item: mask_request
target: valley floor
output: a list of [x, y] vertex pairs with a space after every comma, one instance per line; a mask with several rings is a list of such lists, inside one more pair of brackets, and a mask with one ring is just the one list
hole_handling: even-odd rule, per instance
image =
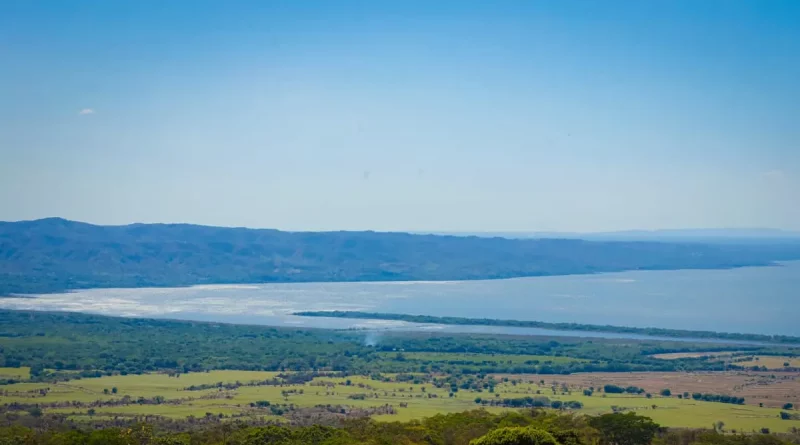
[[[798, 374], [738, 373], [605, 373], [547, 376], [539, 375], [498, 375], [493, 390], [459, 390], [451, 393], [450, 386], [438, 387], [428, 382], [399, 381], [398, 375], [385, 375], [379, 380], [364, 376], [334, 377], [321, 376], [303, 383], [282, 383], [277, 372], [245, 371], [210, 371], [172, 376], [165, 374], [121, 375], [73, 380], [59, 383], [17, 383], [0, 387], [0, 405], [40, 406], [45, 413], [63, 413], [76, 420], [84, 420], [123, 417], [166, 417], [176, 419], [214, 417], [288, 421], [307, 409], [320, 408], [337, 415], [370, 416], [378, 420], [400, 421], [483, 407], [492, 412], [511, 410], [510, 406], [500, 406], [505, 399], [546, 398], [550, 401], [577, 402], [582, 406], [575, 413], [597, 414], [615, 411], [632, 411], [646, 416], [665, 426], [676, 427], [707, 428], [720, 421], [730, 430], [749, 432], [767, 428], [777, 432], [800, 428], [800, 420], [781, 420], [778, 406], [797, 399], [800, 392], [800, 381]], [[729, 392], [746, 395], [748, 404], [740, 405], [677, 398], [682, 391]], [[609, 394], [598, 392], [605, 384], [634, 385], [644, 389], [651, 395]], [[666, 397], [657, 395], [663, 388], [670, 388], [674, 396]], [[583, 392], [591, 387], [596, 389], [591, 396]], [[1, 368], [4, 373], [10, 373], [9, 368]]]

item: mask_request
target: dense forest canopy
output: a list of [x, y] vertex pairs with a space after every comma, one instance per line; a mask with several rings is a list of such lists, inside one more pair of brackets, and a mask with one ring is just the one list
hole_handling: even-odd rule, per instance
[[433, 280], [465, 280], [640, 270], [724, 268], [771, 264], [775, 261], [800, 259], [800, 244], [718, 244], [586, 241], [573, 239], [513, 239], [364, 232], [289, 232], [176, 224], [135, 224], [123, 226], [100, 226], [54, 218], [42, 220], [0, 223], [0, 295], [12, 293], [40, 293], [94, 287], [179, 286], [192, 284], [338, 281]]
[[522, 327], [575, 331], [626, 333], [659, 337], [689, 338], [700, 339], [723, 339], [733, 341], [755, 342], [792, 344], [800, 347], [800, 337], [741, 333], [732, 333], [670, 329], [649, 327], [645, 328], [607, 325], [596, 325], [576, 323], [559, 323], [536, 321], [481, 318], [449, 317], [422, 315], [382, 313], [355, 311], [301, 311], [293, 314], [300, 316], [384, 320], [396, 320], [417, 323], [457, 325]]
[[[409, 372], [426, 372], [471, 374], [500, 372], [550, 374], [602, 371], [620, 372], [635, 371], [724, 370], [736, 365], [698, 359], [664, 360], [653, 358], [651, 354], [670, 352], [708, 351], [710, 344], [650, 340], [646, 341], [527, 336], [392, 332], [377, 333], [315, 329], [298, 329], [196, 322], [109, 317], [76, 313], [58, 313], [0, 310], [0, 367], [30, 366], [34, 377], [49, 378], [43, 370], [70, 371], [61, 378], [81, 375], [89, 377], [119, 373], [129, 374], [165, 370], [177, 370], [183, 372], [223, 369], [284, 371], [332, 371], [357, 374]], [[396, 351], [415, 352], [500, 354], [525, 354], [572, 357], [584, 360], [564, 363], [513, 363], [491, 360], [474, 363], [411, 359]], [[735, 345], [717, 345], [712, 349], [743, 351], [766, 354], [796, 354], [798, 350], [785, 346], [764, 347]]]

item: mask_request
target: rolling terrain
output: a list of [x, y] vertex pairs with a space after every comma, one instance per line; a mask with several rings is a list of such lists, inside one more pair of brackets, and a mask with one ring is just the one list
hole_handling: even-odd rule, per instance
[[800, 259], [800, 244], [720, 244], [589, 241], [573, 239], [513, 239], [368, 232], [285, 232], [276, 230], [214, 227], [180, 224], [134, 224], [122, 226], [100, 226], [54, 218], [42, 220], [0, 223], [0, 294], [55, 292], [78, 288], [179, 286], [198, 284], [339, 281], [464, 280], [593, 273], [629, 270], [700, 269], [766, 265], [783, 260]]

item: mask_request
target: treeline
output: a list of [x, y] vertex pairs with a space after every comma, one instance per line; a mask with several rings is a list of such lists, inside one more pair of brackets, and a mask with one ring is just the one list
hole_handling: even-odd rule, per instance
[[477, 397], [474, 403], [484, 406], [497, 406], [513, 408], [546, 408], [574, 410], [583, 408], [583, 404], [578, 401], [571, 401], [551, 400], [547, 397], [541, 396], [510, 398], [502, 398], [498, 397], [492, 398], [485, 398]]
[[199, 391], [211, 389], [218, 389], [233, 390], [243, 386], [273, 386], [303, 384], [309, 382], [318, 377], [345, 377], [346, 373], [324, 372], [300, 372], [296, 373], [283, 373], [279, 374], [274, 378], [269, 379], [244, 382], [238, 381], [225, 383], [220, 381], [212, 384], [205, 384], [191, 385], [182, 389], [188, 391]]
[[745, 398], [726, 395], [715, 394], [701, 393], [693, 393], [691, 397], [695, 400], [700, 400], [704, 401], [726, 403], [742, 405], [745, 403]]
[[[109, 317], [75, 313], [58, 313], [0, 310], [0, 366], [11, 367], [30, 366], [33, 381], [50, 381], [163, 371], [172, 373], [199, 372], [222, 369], [315, 372], [333, 372], [368, 375], [375, 373], [440, 373], [466, 375], [505, 373], [563, 374], [600, 371], [612, 372], [694, 370], [724, 370], [727, 366], [721, 362], [696, 360], [658, 360], [647, 355], [654, 351], [693, 347], [701, 351], [704, 345], [663, 341], [643, 341], [549, 337], [396, 332], [384, 333], [376, 346], [366, 346], [365, 339], [367, 332], [280, 328], [212, 323]], [[450, 364], [445, 360], [418, 360], [406, 357], [396, 351], [562, 356], [585, 359], [568, 363], [518, 364], [498, 361], [490, 364]]]
[[775, 435], [765, 429], [755, 434], [723, 434], [708, 430], [666, 430], [648, 418], [631, 413], [616, 413], [593, 417], [549, 413], [539, 410], [491, 414], [483, 409], [461, 413], [438, 415], [420, 421], [400, 422], [377, 422], [367, 419], [347, 420], [326, 425], [279, 425], [251, 426], [245, 423], [212, 421], [197, 424], [173, 423], [169, 429], [163, 424], [134, 424], [125, 426], [92, 428], [88, 425], [48, 423], [41, 418], [35, 426], [16, 425], [0, 427], [0, 444], [51, 445], [94, 444], [101, 445], [300, 445], [384, 445], [393, 444], [416, 445], [505, 445], [527, 444], [548, 445], [585, 445], [604, 444], [635, 445], [692, 445], [696, 444], [733, 445], [788, 445], [797, 440], [797, 435]]
[[527, 321], [479, 318], [447, 317], [420, 315], [363, 312], [357, 311], [303, 311], [293, 314], [300, 316], [387, 320], [421, 323], [453, 325], [499, 326], [533, 328], [569, 331], [584, 331], [633, 334], [659, 337], [713, 339], [800, 345], [800, 337], [789, 336], [715, 332], [711, 331], [700, 331], [654, 328], [644, 328], [604, 325], [597, 325], [573, 323], [554, 323], [538, 321]]
[[645, 392], [645, 390], [641, 388], [634, 386], [622, 387], [612, 384], [608, 384], [603, 387], [604, 392], [611, 394], [619, 394], [623, 393], [636, 394], [641, 394]]

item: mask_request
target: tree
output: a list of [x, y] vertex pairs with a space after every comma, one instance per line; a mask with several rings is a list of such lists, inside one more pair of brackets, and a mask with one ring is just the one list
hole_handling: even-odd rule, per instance
[[87, 410], [87, 414], [90, 416], [94, 416], [96, 414], [96, 410], [93, 408], [91, 408]]
[[31, 365], [30, 372], [29, 370], [31, 376], [34, 377], [42, 375], [44, 372], [44, 365], [40, 363], [39, 363]]
[[112, 387], [111, 393], [112, 392], [113, 394], [117, 394], [118, 392], [118, 388], [116, 387]]
[[576, 429], [554, 429], [549, 431], [556, 439], [559, 444], [563, 445], [585, 445], [581, 435]]
[[42, 409], [37, 406], [33, 407], [32, 407], [27, 410], [29, 414], [33, 417], [37, 418], [42, 416]]
[[792, 410], [793, 408], [793, 404], [791, 403], [785, 403], [782, 408], [782, 409], [787, 410]]
[[666, 397], [670, 397], [671, 395], [671, 390], [669, 389], [663, 389], [660, 391], [660, 395]]
[[783, 420], [791, 420], [792, 418], [791, 414], [787, 412], [783, 411], [781, 411], [780, 414], [780, 418]]
[[632, 412], [627, 413], [618, 413], [606, 414], [590, 419], [589, 424], [600, 432], [601, 436], [600, 441], [602, 445], [641, 445], [650, 443], [658, 430], [659, 432], [660, 426], [647, 417], [639, 416]]
[[483, 436], [470, 442], [470, 445], [560, 445], [551, 434], [546, 431], [530, 427], [508, 427], [494, 430]]

